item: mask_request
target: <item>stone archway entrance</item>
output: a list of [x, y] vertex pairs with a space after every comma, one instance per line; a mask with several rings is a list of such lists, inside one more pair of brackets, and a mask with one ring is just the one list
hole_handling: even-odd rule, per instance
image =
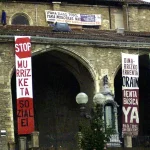
[[[76, 150], [77, 146], [75, 136], [78, 130], [79, 110], [78, 106], [76, 103], [75, 98], [78, 93], [82, 91], [87, 93], [89, 95], [89, 99], [93, 95], [94, 87], [94, 82], [90, 74], [86, 68], [77, 60], [71, 56], [57, 51], [52, 51], [44, 53], [34, 56], [32, 59], [33, 84], [34, 105], [35, 121], [35, 129], [40, 132], [40, 147], [54, 147], [56, 150], [60, 148], [67, 150]], [[16, 94], [15, 88], [16, 90], [15, 79], [15, 72], [12, 78], [12, 91], [14, 112], [15, 128], [16, 140], [17, 136], [16, 109]]]
[[[140, 121], [139, 126], [139, 135], [144, 136], [150, 135], [150, 118], [149, 113], [150, 115], [150, 108], [149, 110], [150, 104], [150, 93], [149, 95], [150, 87], [150, 63], [149, 56], [147, 55], [143, 55], [139, 57], [139, 117]], [[118, 112], [119, 133], [121, 133], [122, 127], [122, 121], [121, 123], [122, 117], [122, 69], [121, 67], [116, 75], [114, 84], [115, 88], [115, 100], [118, 104], [119, 105]]]

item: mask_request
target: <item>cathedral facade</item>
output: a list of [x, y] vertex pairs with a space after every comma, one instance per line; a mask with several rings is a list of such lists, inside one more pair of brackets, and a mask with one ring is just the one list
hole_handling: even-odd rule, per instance
[[[35, 131], [39, 132], [40, 147], [59, 147], [70, 150], [77, 149], [77, 146], [74, 137], [78, 129], [79, 109], [75, 99], [76, 95], [80, 92], [85, 92], [89, 96], [88, 109], [92, 106], [93, 95], [101, 91], [103, 87], [102, 79], [107, 74], [109, 81], [109, 86], [112, 92], [115, 96], [115, 100], [118, 104], [118, 126], [120, 134], [122, 129], [122, 74], [121, 70], [122, 66], [121, 57], [121, 53], [135, 54], [139, 54], [139, 119], [139, 135], [144, 136], [150, 135], [149, 99], [150, 81], [149, 76], [150, 74], [149, 67], [150, 29], [149, 12], [150, 3], [137, 0], [134, 1], [130, 0], [126, 1], [122, 0], [111, 0], [109, 1], [100, 1], [96, 4], [92, 5], [87, 3], [79, 4], [63, 2], [51, 2], [47, 3], [31, 2], [0, 2], [0, 8], [6, 12], [6, 24], [0, 25], [0, 40], [1, 44], [0, 49], [0, 106], [1, 110], [0, 119], [0, 132], [6, 131], [6, 136], [1, 136], [0, 146], [8, 150], [8, 143], [14, 143], [18, 144], [18, 132], [16, 92], [16, 78], [15, 55], [15, 36], [30, 36], [31, 40], [31, 47], [33, 91], [33, 103], [35, 127]], [[53, 27], [56, 22], [60, 22], [67, 23], [69, 28], [69, 32], [57, 31], [53, 31]], [[30, 142], [30, 135], [25, 135]], [[32, 114], [25, 112], [27, 117]], [[25, 72], [21, 76], [25, 76]]]

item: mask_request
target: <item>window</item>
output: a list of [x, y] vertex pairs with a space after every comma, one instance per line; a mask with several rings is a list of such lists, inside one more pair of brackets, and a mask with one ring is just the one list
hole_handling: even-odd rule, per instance
[[123, 14], [121, 13], [116, 13], [115, 16], [115, 29], [120, 28], [124, 28]]
[[18, 14], [14, 16], [11, 23], [13, 25], [29, 25], [29, 21], [26, 15], [22, 14]]

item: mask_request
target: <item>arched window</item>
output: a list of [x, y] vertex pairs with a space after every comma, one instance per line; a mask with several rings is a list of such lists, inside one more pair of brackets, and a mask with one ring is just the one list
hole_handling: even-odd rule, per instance
[[29, 25], [29, 21], [27, 16], [24, 14], [19, 14], [15, 15], [12, 19], [11, 24], [14, 25]]

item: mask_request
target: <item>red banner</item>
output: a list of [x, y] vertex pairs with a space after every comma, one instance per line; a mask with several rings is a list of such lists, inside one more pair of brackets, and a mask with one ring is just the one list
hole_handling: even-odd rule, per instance
[[124, 89], [126, 90], [122, 90], [123, 100], [123, 106], [122, 108], [123, 112], [123, 116], [122, 121], [123, 119], [122, 129], [122, 133], [125, 134], [138, 135], [138, 131], [139, 117], [138, 113], [139, 107], [139, 90], [137, 89]]
[[138, 135], [139, 127], [139, 89], [138, 85], [139, 69], [138, 59], [138, 55], [134, 55], [122, 53], [122, 76], [123, 80], [122, 91], [122, 101], [123, 99], [122, 108], [123, 115], [122, 118], [122, 133], [123, 137], [125, 135], [137, 136]]
[[18, 36], [16, 36], [15, 39], [15, 50], [16, 68], [16, 80], [17, 98], [17, 115], [18, 129], [18, 133], [19, 135], [24, 134], [31, 134], [34, 130], [34, 118], [33, 101], [32, 82], [32, 76], [31, 57], [31, 46], [30, 37]]

